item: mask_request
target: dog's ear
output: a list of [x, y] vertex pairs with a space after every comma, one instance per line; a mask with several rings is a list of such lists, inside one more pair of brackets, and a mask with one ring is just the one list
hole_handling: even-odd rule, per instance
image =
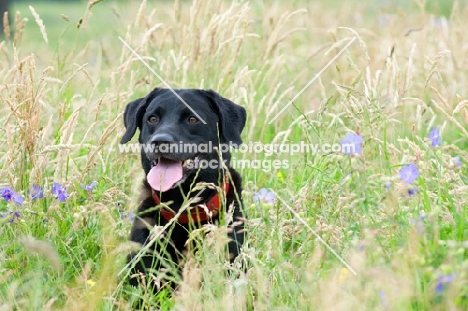
[[144, 98], [140, 98], [129, 103], [127, 105], [124, 112], [124, 123], [126, 130], [120, 142], [122, 144], [124, 144], [131, 140], [135, 133], [137, 128], [141, 128], [142, 118], [146, 110], [147, 106], [156, 95], [161, 89], [156, 88], [145, 97]]
[[246, 110], [242, 106], [238, 105], [227, 99], [221, 96], [213, 90], [205, 90], [206, 93], [211, 100], [213, 109], [217, 114], [220, 120], [219, 129], [222, 141], [223, 139], [225, 144], [231, 142], [237, 145], [242, 144], [241, 133], [245, 125], [246, 119]]

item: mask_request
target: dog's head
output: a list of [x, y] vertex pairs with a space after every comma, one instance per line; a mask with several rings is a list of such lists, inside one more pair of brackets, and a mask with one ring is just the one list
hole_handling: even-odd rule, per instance
[[149, 183], [153, 189], [164, 192], [181, 184], [190, 176], [196, 173], [199, 169], [212, 170], [222, 169], [223, 161], [229, 163], [230, 155], [227, 145], [240, 145], [242, 141], [240, 136], [246, 120], [246, 112], [244, 108], [223, 97], [211, 90], [184, 89], [174, 90], [176, 94], [171, 90], [157, 88], [145, 97], [131, 102], [127, 105], [124, 114], [124, 122], [126, 131], [122, 138], [121, 143], [126, 143], [132, 139], [138, 127], [140, 132], [139, 139], [141, 146], [142, 163]]

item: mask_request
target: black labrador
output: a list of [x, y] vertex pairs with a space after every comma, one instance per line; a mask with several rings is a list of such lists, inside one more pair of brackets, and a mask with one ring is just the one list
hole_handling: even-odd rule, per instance
[[[208, 223], [218, 223], [224, 216], [225, 210], [231, 210], [233, 217], [228, 229], [230, 241], [228, 245], [230, 262], [234, 261], [244, 241], [245, 236], [243, 219], [245, 218], [241, 195], [242, 188], [240, 175], [229, 165], [231, 157], [228, 146], [235, 146], [243, 143], [240, 136], [246, 121], [246, 113], [245, 109], [211, 90], [185, 89], [174, 90], [157, 88], [145, 97], [131, 102], [127, 105], [124, 114], [124, 122], [126, 131], [121, 140], [121, 144], [129, 143], [138, 128], [140, 132], [141, 160], [146, 176], [143, 184], [139, 207], [131, 231], [130, 240], [141, 244], [145, 249], [143, 254], [132, 253], [128, 259], [134, 266], [129, 283], [136, 286], [146, 277], [145, 281], [157, 278], [158, 271], [171, 265], [177, 267], [183, 257], [190, 230]], [[163, 234], [159, 234], [156, 242], [151, 242], [150, 229], [155, 226], [165, 226], [170, 222]], [[202, 190], [193, 188], [199, 183], [203, 185]], [[153, 283], [154, 290], [161, 285]]]

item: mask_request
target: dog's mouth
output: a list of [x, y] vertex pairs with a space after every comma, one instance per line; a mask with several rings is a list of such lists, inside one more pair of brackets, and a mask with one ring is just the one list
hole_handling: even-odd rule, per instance
[[190, 170], [189, 168], [194, 160], [193, 158], [187, 159], [183, 161], [179, 161], [167, 159], [163, 157], [151, 162], [152, 167], [147, 176], [147, 180], [149, 184], [154, 190], [164, 192], [169, 190], [175, 187], [184, 182], [188, 175]]

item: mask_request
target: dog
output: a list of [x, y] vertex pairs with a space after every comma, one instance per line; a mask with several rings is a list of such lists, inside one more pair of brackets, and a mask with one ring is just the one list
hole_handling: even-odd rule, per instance
[[[129, 142], [139, 128], [139, 143], [141, 147], [141, 163], [146, 177], [143, 182], [139, 206], [131, 229], [130, 240], [142, 245], [146, 250], [143, 254], [131, 253], [128, 257], [128, 262], [133, 266], [129, 283], [134, 286], [141, 285], [142, 275], [146, 276], [146, 281], [157, 278], [157, 273], [166, 267], [168, 263], [177, 266], [179, 275], [181, 271], [179, 263], [184, 257], [190, 230], [197, 228], [209, 223], [219, 223], [229, 208], [232, 212], [232, 220], [228, 225], [228, 251], [231, 264], [238, 255], [245, 238], [244, 220], [246, 216], [243, 209], [242, 196], [242, 182], [239, 173], [230, 167], [230, 148], [216, 148], [220, 146], [237, 146], [242, 143], [241, 134], [246, 122], [246, 110], [212, 90], [188, 89], [170, 89], [156, 88], [145, 97], [128, 103], [124, 112], [124, 123], [126, 130], [121, 140], [121, 145]], [[150, 231], [153, 226], [165, 226], [169, 228], [158, 236], [161, 241], [151, 243]], [[202, 190], [192, 191], [197, 184], [202, 185]], [[197, 201], [187, 208], [187, 202]]]

